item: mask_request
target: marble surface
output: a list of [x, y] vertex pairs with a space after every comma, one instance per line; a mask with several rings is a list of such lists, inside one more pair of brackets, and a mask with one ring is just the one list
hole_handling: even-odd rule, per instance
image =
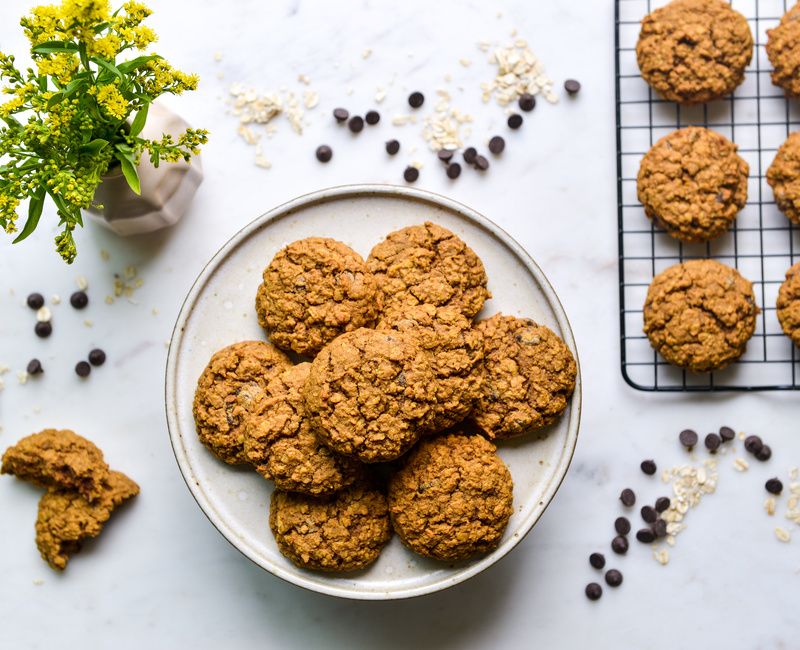
[[[619, 369], [613, 79], [613, 4], [609, 1], [406, 2], [156, 1], [151, 22], [161, 36], [160, 52], [182, 68], [199, 72], [204, 80], [199, 92], [168, 102], [192, 122], [213, 131], [203, 159], [206, 178], [187, 217], [170, 232], [124, 240], [92, 225], [79, 234], [79, 260], [69, 269], [52, 253], [53, 211], [47, 207], [39, 233], [23, 246], [0, 245], [0, 362], [12, 367], [0, 396], [0, 448], [43, 426], [72, 427], [99, 443], [112, 464], [137, 478], [144, 492], [59, 576], [41, 562], [32, 540], [38, 490], [7, 477], [0, 481], [0, 606], [4, 647], [159, 647], [436, 648], [596, 647], [676, 648], [718, 645], [740, 648], [790, 648], [799, 646], [796, 602], [800, 596], [799, 530], [791, 544], [780, 544], [762, 507], [764, 480], [800, 463], [796, 394], [673, 396], [637, 393], [624, 384]], [[163, 410], [165, 346], [183, 297], [206, 260], [234, 233], [260, 213], [299, 194], [340, 183], [399, 182], [405, 163], [424, 162], [419, 185], [466, 203], [502, 226], [533, 255], [555, 286], [572, 321], [580, 353], [584, 384], [584, 417], [578, 448], [570, 473], [545, 516], [518, 548], [491, 570], [444, 593], [402, 602], [356, 603], [305, 592], [263, 572], [231, 548], [206, 520], [182, 482], [169, 445]], [[773, 460], [737, 474], [730, 453], [720, 458], [719, 489], [691, 513], [666, 568], [652, 560], [650, 549], [633, 542], [628, 557], [614, 557], [608, 548], [621, 488], [631, 486], [649, 501], [666, 489], [640, 473], [638, 462], [651, 456], [663, 467], [689, 460], [676, 443], [676, 433], [687, 425], [705, 433], [724, 424], [765, 436], [775, 450]], [[512, 28], [529, 41], [556, 81], [575, 76], [584, 84], [580, 97], [552, 106], [541, 103], [519, 132], [507, 132], [501, 108], [481, 104], [478, 84], [493, 75], [476, 41], [509, 42]], [[420, 88], [431, 101], [438, 87], [450, 87], [454, 105], [475, 116], [473, 142], [497, 132], [506, 136], [509, 148], [484, 177], [467, 169], [457, 182], [448, 181], [420, 138], [420, 126], [393, 127], [388, 117], [403, 112], [406, 93]], [[303, 89], [299, 75], [308, 75], [321, 100], [300, 137], [282, 120], [277, 134], [263, 146], [272, 169], [254, 166], [254, 150], [242, 141], [224, 103], [229, 84], [240, 82], [265, 90]], [[67, 299], [79, 274], [89, 279], [92, 304], [81, 314], [64, 303], [53, 308], [55, 332], [47, 342], [33, 337], [33, 315], [22, 303], [32, 290]], [[372, 107], [376, 86], [386, 87], [381, 123], [355, 138], [331, 124], [330, 109], [339, 104], [360, 112]], [[623, 586], [591, 604], [583, 594], [584, 584], [599, 577], [587, 564], [587, 555], [598, 549], [626, 576]], [[15, 21], [31, 2], [6, 0], [0, 9], [0, 48], [20, 53], [23, 43]], [[134, 265], [143, 284], [132, 297], [105, 304], [115, 276]], [[94, 346], [106, 348], [110, 361], [84, 382], [73, 374], [72, 366]], [[34, 355], [43, 360], [46, 376], [19, 386], [14, 374]], [[325, 167], [314, 161], [313, 149], [324, 141], [334, 147], [334, 160]], [[383, 154], [383, 140], [400, 138], [404, 148], [395, 160]], [[462, 56], [473, 60], [469, 69], [457, 63]]]

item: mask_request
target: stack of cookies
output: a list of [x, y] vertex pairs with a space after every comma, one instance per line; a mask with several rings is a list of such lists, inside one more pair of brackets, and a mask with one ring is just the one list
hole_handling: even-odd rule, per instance
[[[668, 268], [653, 279], [644, 308], [644, 330], [653, 346], [669, 363], [698, 372], [719, 370], [741, 357], [756, 327], [757, 307], [752, 285], [734, 269], [714, 260], [693, 260]], [[657, 141], [642, 159], [637, 180], [637, 193], [648, 217], [675, 239], [687, 243], [704, 243], [720, 237], [729, 231], [747, 201], [749, 166], [738, 154], [736, 146], [721, 134], [704, 127], [692, 126], [674, 131]], [[644, 80], [665, 99], [686, 105], [709, 102], [726, 96], [742, 83], [753, 54], [753, 40], [747, 20], [723, 0], [675, 0], [644, 17], [635, 53]], [[800, 64], [800, 3], [786, 13], [778, 27], [768, 31], [767, 53], [773, 66], [772, 79], [790, 97], [800, 96], [800, 84], [796, 72]], [[780, 148], [767, 173], [767, 181], [773, 189], [778, 207], [795, 223], [800, 223], [800, 134], [794, 132]], [[800, 263], [789, 270], [778, 300], [778, 316], [785, 333], [800, 346]]]
[[200, 441], [228, 464], [247, 464], [275, 484], [268, 522], [281, 552], [299, 567], [329, 571], [352, 571], [374, 563], [394, 530], [408, 547], [423, 556], [455, 562], [496, 548], [512, 513], [512, 478], [493, 443], [548, 427], [564, 412], [575, 386], [577, 367], [572, 353], [555, 333], [532, 320], [499, 314], [473, 323], [490, 295], [484, 266], [478, 256], [454, 233], [430, 222], [396, 231], [374, 247], [366, 261], [340, 241], [313, 237], [288, 244], [267, 265], [255, 299], [256, 313], [270, 340], [237, 342], [215, 353], [199, 379], [193, 411]]

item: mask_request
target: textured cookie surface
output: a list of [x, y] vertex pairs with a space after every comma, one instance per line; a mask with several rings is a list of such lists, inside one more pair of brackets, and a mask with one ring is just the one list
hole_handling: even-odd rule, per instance
[[563, 413], [574, 390], [577, 373], [577, 364], [570, 350], [560, 338], [546, 326], [539, 325], [531, 320], [498, 314], [486, 320], [477, 323], [476, 328], [484, 335], [485, 373], [482, 390], [471, 417], [480, 430], [490, 438], [506, 438], [523, 434], [550, 425]]
[[393, 527], [405, 544], [421, 555], [447, 561], [456, 561], [493, 550], [499, 543], [512, 513], [513, 487], [511, 475], [502, 460], [496, 455], [494, 445], [478, 435], [449, 434], [423, 440], [411, 453], [404, 465], [390, 480], [389, 504]]
[[643, 19], [636, 49], [637, 58], [642, 76], [650, 86], [666, 99], [684, 104], [705, 103], [729, 94], [744, 80], [744, 71], [751, 60], [753, 52], [753, 38], [746, 19], [723, 0], [674, 0], [667, 5], [652, 12]]
[[281, 491], [276, 491], [272, 494], [269, 520], [270, 526], [281, 553], [299, 567], [325, 571], [345, 572], [365, 568], [375, 561], [391, 536], [391, 529], [386, 498], [383, 493], [364, 483], [359, 483], [328, 497], [317, 497]]
[[783, 330], [799, 348], [800, 346], [800, 262], [790, 268], [787, 272], [785, 281], [780, 288], [777, 303], [777, 314]]
[[51, 488], [42, 497], [39, 504], [36, 526], [36, 542], [43, 559], [55, 570], [64, 570], [71, 556], [79, 550], [83, 541], [99, 535], [114, 509], [123, 502], [139, 493], [139, 486], [133, 481], [121, 472], [111, 471], [102, 483], [102, 491], [92, 504], [75, 491]]
[[256, 298], [256, 310], [260, 324], [267, 329], [271, 341], [276, 345], [303, 355], [313, 356], [326, 344], [342, 333], [373, 325], [381, 308], [381, 299], [376, 280], [361, 257], [346, 245], [333, 239], [313, 237], [293, 242], [281, 250], [266, 268]]
[[700, 242], [712, 239], [727, 231], [747, 200], [749, 166], [737, 153], [737, 147], [720, 134], [701, 127], [688, 127], [674, 132], [660, 139], [642, 159], [637, 180], [637, 193], [647, 215], [674, 237], [685, 242]]
[[108, 475], [108, 467], [103, 458], [103, 454], [93, 443], [69, 430], [47, 429], [21, 439], [17, 444], [7, 449], [3, 456], [1, 473], [12, 474], [19, 478], [47, 488], [58, 488], [75, 491], [89, 501], [95, 501], [104, 492], [103, 483]]
[[307, 410], [316, 433], [334, 452], [357, 457], [364, 462], [376, 462], [393, 460], [403, 454], [431, 424], [432, 410], [436, 397], [436, 381], [427, 356], [414, 340], [400, 333], [360, 329], [340, 336], [322, 350], [314, 360], [303, 393]]
[[215, 353], [199, 378], [193, 405], [193, 412], [198, 435], [202, 443], [222, 460], [230, 464], [245, 463], [243, 444], [247, 416], [254, 401], [263, 395], [269, 381], [292, 364], [287, 356], [268, 343], [257, 341], [246, 341], [231, 345]]
[[367, 260], [368, 267], [375, 275], [384, 294], [385, 305], [387, 309], [403, 305], [429, 304], [437, 306], [455, 306], [468, 318], [474, 318], [490, 295], [487, 289], [487, 277], [481, 260], [460, 238], [448, 230], [430, 222], [391, 232], [385, 240], [374, 247]]
[[767, 171], [767, 180], [772, 188], [778, 208], [794, 223], [800, 224], [800, 132], [793, 132], [781, 146]]
[[766, 47], [766, 51], [773, 68], [771, 75], [772, 82], [783, 89], [790, 98], [800, 96], [800, 2], [791, 7], [782, 18], [778, 26], [767, 31], [768, 37]]
[[432, 305], [419, 305], [392, 309], [386, 312], [378, 325], [378, 330], [395, 330], [415, 338], [421, 347], [429, 356], [432, 369], [436, 377], [436, 398], [434, 406], [434, 418], [430, 429], [432, 433], [452, 426], [467, 418], [480, 394], [484, 376], [483, 357], [483, 336], [456, 307], [436, 307]]
[[244, 449], [246, 458], [263, 477], [274, 480], [278, 489], [317, 495], [331, 494], [351, 484], [360, 474], [361, 464], [355, 459], [335, 454], [320, 441], [311, 428], [311, 424], [306, 415], [301, 392], [311, 367], [309, 363], [303, 363], [287, 369], [269, 382], [265, 395], [255, 401], [247, 421]]
[[758, 309], [751, 284], [734, 269], [714, 260], [693, 260], [670, 267], [656, 276], [650, 286], [644, 307], [644, 330], [654, 348], [669, 362], [680, 367], [699, 372], [721, 369], [740, 357], [745, 351], [747, 342], [755, 331]]

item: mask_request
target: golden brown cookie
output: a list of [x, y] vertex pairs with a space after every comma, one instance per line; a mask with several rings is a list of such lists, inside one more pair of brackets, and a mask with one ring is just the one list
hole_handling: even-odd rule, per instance
[[381, 296], [375, 279], [360, 256], [346, 245], [333, 239], [314, 237], [293, 242], [279, 251], [264, 271], [263, 280], [256, 297], [256, 309], [260, 325], [265, 327], [272, 342], [279, 347], [290, 350], [302, 355], [313, 356], [325, 345], [342, 333], [374, 325], [381, 308]]
[[488, 319], [477, 323], [476, 328], [484, 335], [485, 375], [482, 390], [473, 412], [472, 419], [482, 433], [492, 439], [514, 437], [552, 424], [564, 412], [576, 385], [577, 364], [569, 348], [552, 330], [531, 320], [497, 314]]
[[15, 475], [19, 478], [47, 488], [55, 488], [75, 491], [89, 501], [95, 502], [104, 491], [103, 485], [108, 476], [108, 466], [104, 461], [102, 452], [93, 443], [69, 430], [47, 429], [21, 439], [17, 444], [7, 449], [3, 456], [0, 473]]
[[481, 260], [459, 237], [444, 228], [430, 222], [413, 226], [390, 233], [385, 240], [374, 247], [367, 260], [368, 268], [374, 273], [383, 292], [386, 309], [404, 305], [430, 304], [437, 306], [455, 306], [468, 318], [473, 318], [491, 295], [487, 289], [487, 277]]
[[651, 13], [642, 20], [636, 55], [642, 76], [649, 85], [666, 99], [683, 104], [694, 104], [708, 102], [729, 94], [744, 81], [744, 71], [751, 60], [753, 52], [753, 39], [747, 20], [723, 0], [675, 0]]
[[800, 261], [787, 271], [785, 280], [780, 288], [777, 301], [777, 314], [783, 330], [799, 348], [800, 346]]
[[389, 309], [378, 324], [378, 330], [395, 330], [414, 337], [422, 349], [429, 354], [430, 363], [437, 380], [433, 422], [430, 428], [431, 432], [441, 431], [460, 422], [466, 418], [480, 394], [484, 376], [483, 357], [483, 336], [456, 307], [436, 307], [432, 305], [419, 305]]
[[313, 497], [306, 495], [280, 491], [276, 491], [272, 494], [269, 522], [280, 552], [299, 567], [324, 571], [347, 572], [365, 568], [375, 561], [391, 536], [391, 530], [386, 499], [382, 492], [363, 482], [360, 482], [329, 497]]
[[103, 491], [91, 504], [75, 491], [51, 488], [40, 499], [36, 527], [36, 542], [43, 559], [55, 570], [64, 570], [72, 554], [79, 551], [84, 540], [98, 536], [114, 509], [123, 502], [139, 493], [139, 486], [133, 481], [121, 472], [111, 471], [102, 483]]
[[513, 484], [510, 472], [496, 453], [494, 445], [478, 435], [449, 434], [423, 440], [411, 453], [402, 467], [391, 479], [389, 489], [389, 508], [394, 529], [405, 544], [414, 551], [424, 556], [446, 561], [458, 561], [493, 550], [500, 542], [512, 512]]
[[263, 477], [273, 480], [278, 489], [316, 495], [331, 494], [353, 483], [362, 471], [362, 464], [355, 459], [334, 453], [320, 441], [312, 430], [310, 421], [306, 416], [301, 391], [309, 374], [311, 364], [303, 363], [287, 369], [269, 382], [265, 395], [255, 401], [247, 421], [244, 449], [245, 457]]
[[367, 463], [393, 460], [406, 452], [430, 425], [436, 396], [436, 381], [427, 356], [414, 340], [400, 333], [361, 329], [340, 336], [322, 350], [314, 360], [302, 394], [316, 434], [335, 452], [356, 457]]
[[245, 341], [228, 346], [215, 353], [199, 378], [193, 405], [193, 413], [199, 438], [204, 445], [226, 463], [233, 464], [245, 462], [243, 445], [245, 432], [246, 417], [253, 402], [263, 394], [269, 381], [291, 365], [289, 358], [270, 344], [259, 341]]
[[684, 242], [703, 242], [715, 238], [728, 230], [747, 200], [749, 166], [737, 153], [737, 147], [720, 134], [702, 127], [689, 127], [677, 130], [659, 140], [642, 159], [637, 179], [637, 193], [647, 215], [672, 236]]
[[782, 88], [788, 97], [795, 97], [800, 96], [800, 2], [788, 10], [777, 27], [767, 30], [767, 36], [766, 51], [773, 68], [771, 75], [773, 84]]
[[742, 277], [736, 270], [714, 260], [692, 260], [671, 267], [656, 276], [650, 286], [644, 307], [644, 330], [654, 348], [669, 362], [677, 366], [699, 372], [719, 370], [742, 356], [756, 326], [756, 317], [760, 310], [756, 304], [751, 282]]
[[767, 171], [767, 180], [773, 191], [778, 208], [794, 223], [800, 224], [800, 132], [794, 132], [788, 136], [787, 140], [779, 148], [773, 161]]

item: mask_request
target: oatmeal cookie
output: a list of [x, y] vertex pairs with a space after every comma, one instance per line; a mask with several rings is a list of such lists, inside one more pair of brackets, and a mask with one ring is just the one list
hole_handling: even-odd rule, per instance
[[133, 481], [121, 472], [111, 471], [102, 482], [102, 493], [91, 503], [74, 491], [51, 487], [40, 499], [36, 527], [36, 542], [43, 559], [55, 570], [64, 570], [71, 556], [79, 550], [84, 540], [98, 536], [115, 508], [123, 502], [139, 493], [139, 486]]
[[675, 238], [685, 242], [705, 242], [727, 231], [733, 223], [738, 212], [745, 206], [747, 199], [749, 166], [737, 153], [737, 147], [719, 133], [700, 127], [690, 127], [677, 130], [659, 140], [642, 159], [637, 180], [637, 194], [648, 216]]
[[643, 79], [656, 91], [668, 100], [684, 104], [694, 104], [708, 102], [729, 94], [744, 81], [744, 71], [751, 60], [753, 52], [753, 39], [747, 20], [723, 0], [674, 0], [667, 5], [652, 12], [643, 19], [636, 49], [637, 59]]
[[246, 417], [253, 402], [263, 394], [269, 381], [291, 365], [289, 358], [270, 344], [258, 341], [244, 341], [229, 346], [215, 353], [199, 378], [193, 405], [193, 413], [199, 438], [204, 445], [227, 464], [245, 463], [243, 447]]
[[577, 364], [569, 348], [552, 330], [531, 320], [498, 314], [488, 319], [477, 323], [476, 328], [484, 335], [485, 366], [486, 370], [482, 390], [473, 412], [472, 419], [482, 433], [492, 439], [514, 437], [552, 424], [564, 412], [576, 385]]
[[286, 370], [269, 382], [265, 395], [257, 399], [247, 420], [244, 448], [245, 457], [263, 477], [273, 480], [278, 489], [317, 495], [331, 494], [353, 483], [360, 474], [361, 465], [357, 460], [334, 453], [320, 441], [312, 430], [310, 421], [306, 416], [301, 391], [312, 366], [308, 363], [302, 363]]
[[777, 314], [783, 330], [799, 348], [800, 346], [800, 261], [789, 269], [786, 274], [786, 279], [780, 288], [777, 303]]
[[314, 360], [302, 394], [316, 434], [335, 452], [356, 457], [367, 463], [393, 460], [406, 452], [430, 425], [436, 396], [436, 381], [427, 356], [414, 340], [400, 333], [361, 329], [339, 337], [321, 351]]
[[292, 350], [301, 355], [313, 356], [325, 345], [344, 332], [374, 325], [381, 308], [381, 298], [376, 279], [369, 271], [363, 259], [346, 245], [333, 239], [313, 237], [293, 242], [279, 251], [264, 271], [263, 282], [257, 291], [256, 308], [259, 322], [267, 331], [272, 342], [279, 347]]
[[368, 267], [375, 275], [384, 294], [385, 305], [387, 309], [399, 306], [430, 304], [437, 306], [455, 306], [468, 318], [473, 318], [491, 295], [487, 289], [487, 277], [481, 260], [461, 239], [451, 232], [433, 223], [427, 222], [421, 225], [412, 226], [390, 233], [385, 240], [374, 247], [367, 260]]
[[771, 75], [773, 84], [782, 88], [788, 97], [800, 97], [800, 2], [787, 11], [776, 28], [767, 30], [767, 36], [766, 51], [773, 68]]
[[281, 553], [299, 567], [324, 571], [347, 572], [365, 568], [375, 561], [391, 536], [391, 530], [386, 499], [382, 492], [364, 482], [360, 482], [329, 497], [319, 497], [280, 491], [276, 491], [272, 494], [269, 524]]
[[796, 224], [800, 224], [800, 132], [794, 132], [788, 136], [787, 140], [781, 145], [773, 161], [767, 171], [767, 180], [773, 191], [778, 208], [786, 215], [789, 220]]
[[436, 400], [434, 406], [434, 418], [430, 429], [432, 433], [448, 428], [464, 420], [471, 411], [480, 394], [484, 374], [483, 357], [483, 336], [456, 307], [436, 307], [432, 305], [418, 305], [391, 309], [385, 313], [378, 326], [378, 330], [394, 330], [415, 337], [422, 349], [428, 353], [432, 369], [436, 377]]
[[738, 271], [714, 260], [692, 260], [671, 267], [656, 276], [650, 286], [644, 307], [644, 331], [653, 347], [669, 362], [679, 367], [701, 372], [721, 369], [742, 356], [756, 326], [756, 317], [759, 312], [751, 283], [740, 275]]
[[104, 460], [102, 452], [93, 443], [70, 430], [47, 429], [22, 439], [3, 454], [1, 473], [10, 474], [43, 487], [76, 491], [87, 500], [93, 502], [104, 493], [103, 483], [108, 477], [108, 466]]
[[389, 508], [394, 529], [405, 544], [414, 551], [424, 556], [446, 561], [457, 561], [490, 551], [497, 547], [512, 513], [513, 485], [510, 472], [496, 453], [494, 445], [478, 435], [449, 434], [423, 440], [411, 453], [401, 469], [391, 479], [389, 489]]

